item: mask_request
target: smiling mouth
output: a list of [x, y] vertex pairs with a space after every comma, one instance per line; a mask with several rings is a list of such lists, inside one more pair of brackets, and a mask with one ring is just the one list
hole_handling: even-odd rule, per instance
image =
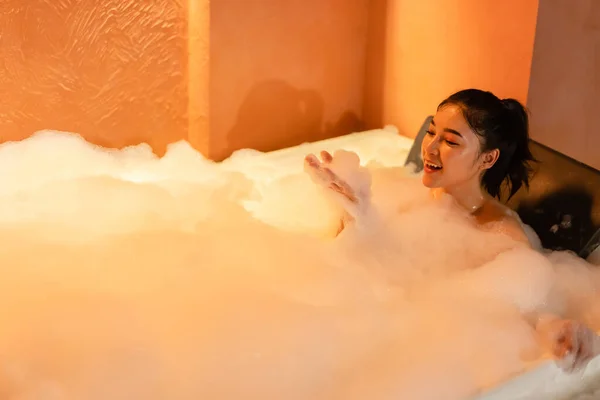
[[425, 161], [424, 164], [425, 169], [427, 172], [431, 172], [440, 171], [442, 168], [442, 166], [438, 164], [427, 161]]

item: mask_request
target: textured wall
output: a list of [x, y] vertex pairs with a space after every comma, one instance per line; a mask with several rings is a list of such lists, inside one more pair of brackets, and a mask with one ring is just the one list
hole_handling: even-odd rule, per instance
[[[527, 96], [537, 14], [538, 0], [505, 0], [501, 1], [461, 0], [442, 1], [438, 0], [387, 0], [387, 9], [385, 46], [383, 50], [375, 48], [373, 54], [384, 53], [380, 58], [385, 61], [384, 79], [369, 81], [369, 85], [383, 85], [383, 90], [376, 87], [369, 89], [368, 93], [384, 93], [380, 115], [369, 114], [373, 120], [397, 125], [401, 133], [411, 137], [415, 135], [426, 116], [434, 112], [440, 101], [452, 92], [467, 87], [478, 87], [490, 90], [503, 97], [511, 96], [526, 102]], [[386, 3], [384, 0], [372, 0], [373, 4]], [[376, 97], [366, 101], [377, 101]]]
[[192, 146], [207, 156], [210, 152], [209, 111], [209, 92], [210, 66], [209, 62], [210, 48], [210, 0], [187, 0], [188, 48], [188, 115], [188, 139]]
[[78, 132], [93, 143], [118, 147], [141, 142], [149, 142], [160, 151], [167, 143], [187, 136], [187, 29], [185, 0], [154, 0], [150, 2], [132, 0], [1, 0], [0, 6], [0, 141], [21, 139], [40, 129], [52, 129]]
[[535, 45], [533, 56], [529, 97], [528, 104], [532, 114], [531, 119], [532, 135], [535, 140], [595, 168], [600, 170], [600, 105], [600, 0], [547, 0], [540, 3]]
[[184, 137], [205, 154], [221, 159], [242, 146], [268, 150], [390, 123], [398, 125], [402, 133], [411, 136], [444, 95], [462, 86], [485, 86], [503, 96], [526, 98], [538, 0], [509, 0], [502, 2], [459, 0], [447, 4], [432, 0], [217, 0], [209, 4], [209, 0], [0, 0], [0, 141], [24, 138], [39, 129], [54, 129], [78, 132], [92, 142], [115, 147], [148, 141], [160, 154], [166, 144]]
[[369, 0], [218, 0], [211, 3], [210, 104], [210, 138], [212, 154], [217, 159], [225, 157], [233, 150], [244, 147], [267, 150], [293, 145], [304, 141], [340, 135], [361, 129], [365, 73]]

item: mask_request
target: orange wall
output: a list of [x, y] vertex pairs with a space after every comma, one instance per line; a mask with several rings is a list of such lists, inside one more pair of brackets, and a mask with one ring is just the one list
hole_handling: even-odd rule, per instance
[[210, 148], [212, 157], [221, 159], [236, 149], [249, 147], [261, 150], [270, 150], [297, 144], [306, 141], [348, 133], [362, 128], [362, 111], [365, 76], [365, 59], [369, 0], [219, 0], [211, 2], [210, 103]]
[[600, 0], [578, 0], [573, 2], [567, 1], [540, 1], [537, 36], [534, 51], [528, 105], [531, 111], [532, 137], [537, 141], [595, 168], [600, 169], [600, 84]]
[[[0, 128], [0, 142], [25, 138], [41, 128], [78, 132], [93, 143], [116, 147], [148, 141], [160, 153], [168, 142], [188, 137], [188, 42], [187, 3], [168, 0], [157, 0], [147, 4], [136, 0], [3, 0], [0, 4]], [[192, 0], [198, 3], [208, 3], [208, 0]], [[198, 21], [189, 27], [198, 27]], [[197, 87], [203, 83], [193, 82]]]
[[[186, 117], [188, 121], [187, 138], [191, 145], [205, 156], [209, 154], [210, 139], [209, 125], [210, 113], [209, 96], [210, 64], [209, 60], [210, 52], [210, 0], [187, 0], [187, 45], [188, 49], [186, 61], [187, 60], [188, 108]], [[176, 136], [166, 133], [173, 142]]]
[[221, 0], [154, 1], [148, 7], [135, 0], [32, 0], [25, 5], [21, 0], [0, 1], [0, 141], [23, 138], [42, 128], [78, 132], [92, 142], [115, 148], [147, 141], [161, 154], [167, 143], [185, 138], [205, 154], [220, 160], [243, 146], [265, 151], [390, 123], [396, 124], [404, 135], [413, 136], [425, 116], [433, 112], [438, 102], [450, 92], [466, 86], [485, 87], [503, 96], [526, 98], [538, 0], [507, 0], [500, 2], [469, 0]]
[[[387, 10], [385, 44], [381, 57], [385, 63], [382, 79], [369, 80], [369, 93], [383, 92], [384, 100], [379, 114], [369, 113], [368, 126], [379, 126], [381, 122], [397, 125], [402, 135], [413, 137], [426, 116], [435, 112], [437, 104], [454, 91], [468, 87], [477, 87], [490, 90], [502, 97], [512, 96], [522, 101], [527, 100], [531, 59], [533, 48], [538, 0], [509, 0], [497, 1], [465, 0], [387, 0]], [[366, 98], [366, 102], [378, 100], [375, 98]], [[383, 0], [373, 0], [375, 5]], [[377, 88], [383, 84], [383, 90]]]

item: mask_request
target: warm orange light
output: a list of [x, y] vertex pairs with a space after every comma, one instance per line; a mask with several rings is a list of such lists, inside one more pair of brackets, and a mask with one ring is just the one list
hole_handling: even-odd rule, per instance
[[53, 129], [79, 133], [91, 142], [112, 147], [119, 147], [148, 141], [160, 154], [167, 143], [187, 137], [188, 123], [187, 11], [185, 6], [175, 1], [160, 0], [148, 3], [131, 0], [66, 1], [38, 0], [24, 2], [19, 0], [5, 0], [0, 6], [0, 94], [0, 141], [23, 139], [40, 129]]
[[526, 101], [538, 0], [511, 0], [495, 3], [466, 0], [448, 2], [400, 0], [287, 0], [283, 1], [193, 0], [158, 0], [149, 5], [133, 0], [63, 1], [37, 0], [33, 1], [7, 0], [0, 3], [0, 142], [25, 138], [41, 128], [77, 132], [91, 142], [114, 148], [147, 141], [160, 155], [167, 144], [184, 138], [205, 155], [220, 160], [240, 148], [270, 150], [389, 124], [398, 125], [400, 133], [411, 137], [443, 97], [455, 90], [470, 85], [489, 89], [499, 94]]

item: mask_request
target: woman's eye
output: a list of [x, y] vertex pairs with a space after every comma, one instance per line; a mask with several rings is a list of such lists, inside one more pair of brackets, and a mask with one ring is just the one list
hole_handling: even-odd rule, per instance
[[428, 135], [433, 136], [436, 134], [430, 130], [427, 130], [426, 133]]
[[446, 139], [447, 144], [451, 146], [458, 146], [458, 143], [447, 140]]

